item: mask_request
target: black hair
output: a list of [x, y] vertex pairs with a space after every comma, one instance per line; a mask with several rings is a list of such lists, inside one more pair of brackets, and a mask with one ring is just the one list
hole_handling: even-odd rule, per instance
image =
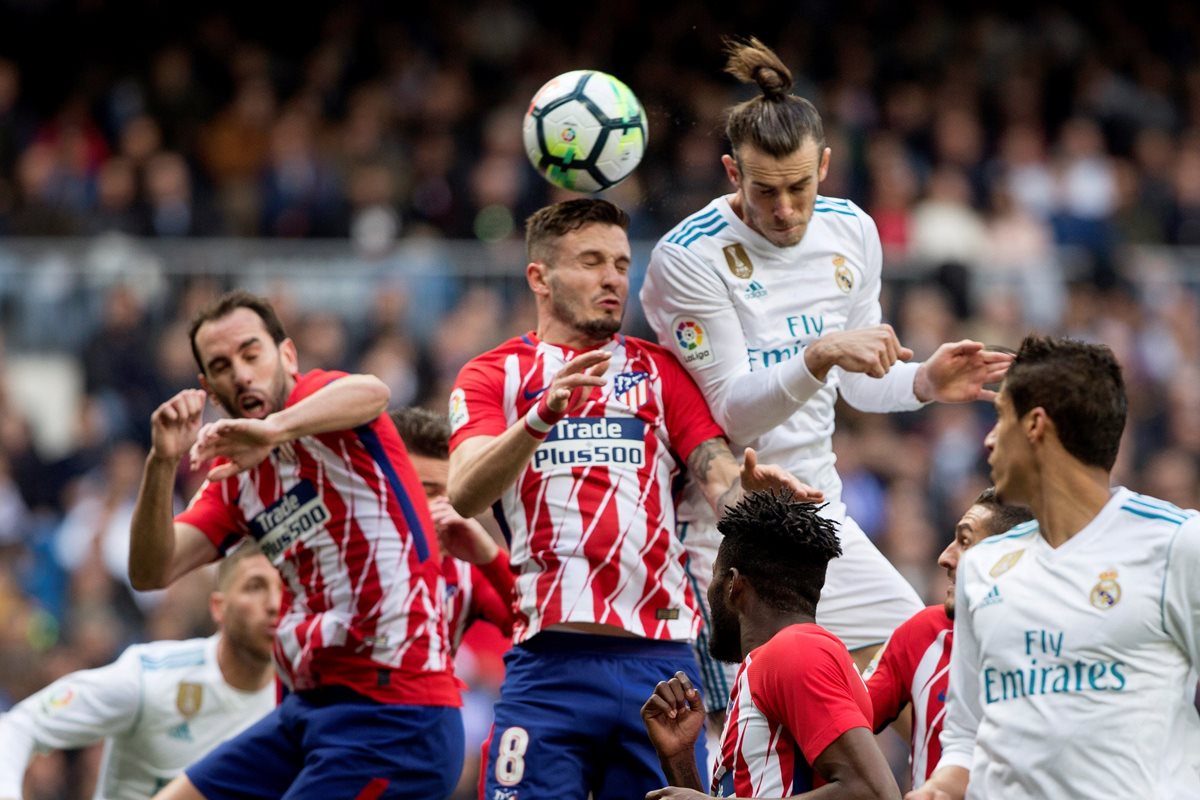
[[813, 614], [825, 580], [828, 562], [842, 553], [835, 522], [817, 514], [823, 506], [797, 501], [791, 491], [751, 493], [729, 510], [718, 523], [718, 529], [723, 535], [717, 558], [723, 568], [735, 568], [748, 579], [760, 598], [769, 605], [781, 611]]

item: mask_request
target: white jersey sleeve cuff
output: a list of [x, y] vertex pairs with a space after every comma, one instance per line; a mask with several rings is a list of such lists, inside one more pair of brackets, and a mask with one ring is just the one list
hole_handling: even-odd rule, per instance
[[944, 750], [934, 771], [940, 770], [947, 767], [958, 767], [970, 771], [973, 760], [973, 748], [966, 751], [954, 750]]
[[804, 403], [825, 386], [825, 382], [816, 378], [811, 372], [807, 366], [803, 351], [798, 356], [780, 367], [784, 372], [781, 383], [781, 387], [789, 399], [798, 405]]

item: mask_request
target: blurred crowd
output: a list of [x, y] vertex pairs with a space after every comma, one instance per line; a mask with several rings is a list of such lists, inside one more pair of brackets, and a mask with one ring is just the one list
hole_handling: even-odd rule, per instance
[[[798, 90], [824, 113], [834, 163], [822, 194], [852, 198], [876, 218], [885, 250], [884, 314], [920, 359], [942, 342], [970, 336], [1011, 348], [1032, 328], [1108, 343], [1124, 364], [1132, 410], [1116, 478], [1126, 485], [1190, 508], [1200, 502], [1200, 266], [1191, 247], [1200, 243], [1200, 8], [1185, 2], [1157, 4], [1155, 14], [1104, 1], [1082, 18], [1052, 4], [943, 9], [936, 4], [802, 4], [785, 12], [766, 2], [645, 15], [629, 0], [595, 5], [566, 20], [557, 4], [486, 0], [417, 8], [369, 3], [317, 4], [283, 25], [270, 11], [207, 4], [91, 3], [11, 3], [0, 9], [0, 237], [120, 234], [149, 238], [230, 236], [349, 239], [375, 254], [412, 238], [519, 241], [523, 217], [555, 196], [526, 163], [519, 130], [524, 107], [541, 82], [568, 69], [595, 66], [620, 76], [639, 94], [650, 119], [650, 147], [642, 166], [610, 196], [634, 214], [633, 237], [650, 241], [724, 189], [720, 111], [748, 94], [720, 71], [723, 34], [758, 34], [795, 68]], [[171, 274], [157, 294], [117, 279], [95, 294], [96, 314], [76, 347], [53, 357], [4, 347], [5, 309], [23, 300], [23, 287], [0, 274], [0, 709], [72, 668], [104, 664], [129, 642], [209, 631], [204, 574], [152, 596], [129, 590], [124, 563], [129, 517], [155, 405], [196, 380], [185, 322], [206, 300], [237, 282], [235, 264], [219, 277]], [[945, 587], [934, 562], [960, 513], [988, 479], [981, 441], [994, 415], [979, 403], [877, 417], [842, 409], [835, 446], [851, 513], [930, 601]], [[303, 366], [373, 372], [389, 383], [394, 404], [442, 408], [457, 370], [468, 358], [533, 325], [532, 309], [507, 287], [463, 278], [432, 325], [420, 312], [423, 298], [383, 284], [354, 315], [304, 305], [281, 283], [270, 292], [298, 346]], [[39, 767], [40, 797], [68, 797], [96, 756], [85, 752]], [[198, 477], [180, 473], [178, 502], [190, 497]], [[646, 334], [634, 305], [626, 330]]]

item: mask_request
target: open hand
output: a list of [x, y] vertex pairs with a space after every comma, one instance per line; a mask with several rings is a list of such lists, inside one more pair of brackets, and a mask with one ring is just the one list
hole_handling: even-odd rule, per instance
[[958, 342], [942, 344], [927, 361], [920, 366], [914, 380], [914, 392], [919, 400], [926, 402], [933, 400], [941, 402], [967, 402], [977, 400], [992, 401], [995, 397], [995, 392], [984, 388], [985, 384], [996, 383], [1002, 380], [1014, 357], [1011, 353], [989, 350], [979, 341], [963, 340]]
[[591, 395], [593, 387], [602, 387], [605, 382], [604, 376], [611, 360], [611, 353], [603, 350], [593, 350], [577, 355], [565, 364], [554, 377], [547, 388], [546, 401], [551, 411], [564, 415], [583, 405]]
[[744, 492], [767, 491], [777, 492], [785, 489], [791, 492], [797, 502], [819, 503], [824, 500], [823, 492], [802, 482], [785, 469], [776, 465], [758, 465], [756, 452], [751, 448], [746, 448], [741, 471], [741, 484]]
[[206, 476], [209, 481], [219, 481], [253, 468], [266, 459], [274, 448], [283, 441], [282, 432], [269, 417], [264, 419], [222, 419], [201, 428], [191, 449], [190, 456], [192, 468], [197, 469], [203, 463], [217, 457], [225, 457], [229, 461], [211, 469]]

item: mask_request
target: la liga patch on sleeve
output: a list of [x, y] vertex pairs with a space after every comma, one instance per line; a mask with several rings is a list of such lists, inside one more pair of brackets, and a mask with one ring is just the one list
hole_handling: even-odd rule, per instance
[[699, 369], [706, 367], [715, 362], [715, 355], [711, 338], [705, 328], [700, 321], [692, 317], [681, 316], [675, 318], [672, 323], [677, 351], [680, 359], [687, 367]]
[[451, 393], [449, 399], [449, 407], [448, 416], [451, 432], [454, 433], [469, 421], [469, 415], [464, 390], [460, 388], [456, 388]]

